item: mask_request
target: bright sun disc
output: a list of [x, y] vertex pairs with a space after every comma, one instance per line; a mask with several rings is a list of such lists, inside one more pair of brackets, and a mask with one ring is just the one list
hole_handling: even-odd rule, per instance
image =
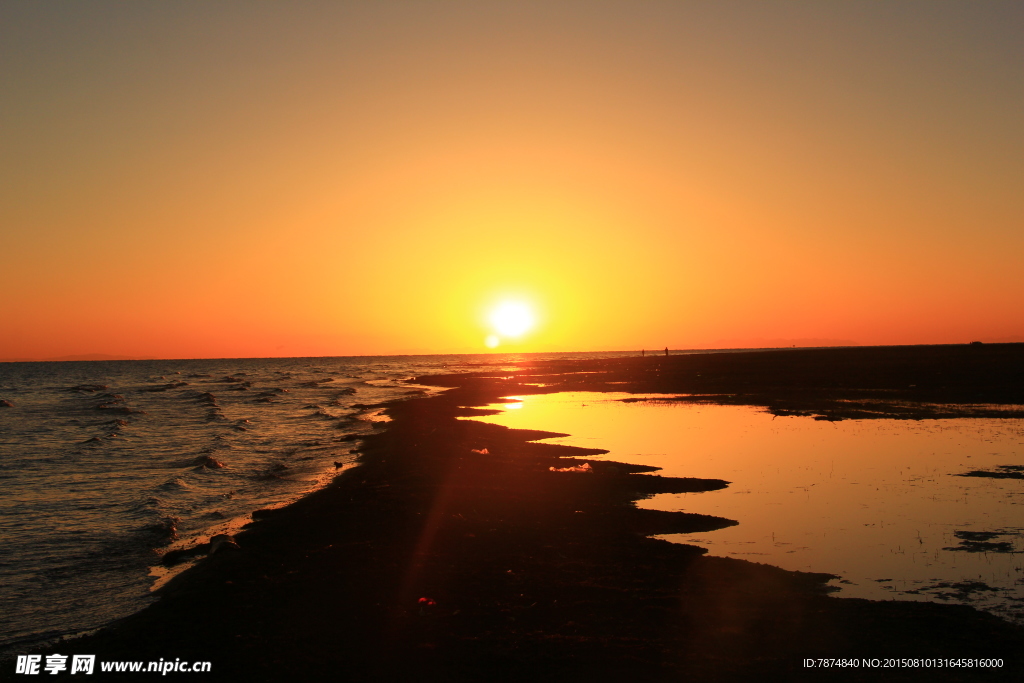
[[529, 307], [524, 304], [516, 302], [506, 302], [494, 309], [488, 318], [496, 331], [503, 336], [514, 337], [520, 336], [534, 326], [534, 316]]

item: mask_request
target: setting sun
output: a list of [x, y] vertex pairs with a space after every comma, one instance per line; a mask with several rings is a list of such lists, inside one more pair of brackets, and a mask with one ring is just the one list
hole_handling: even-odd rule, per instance
[[503, 302], [493, 309], [489, 316], [489, 320], [494, 329], [499, 335], [509, 337], [520, 337], [535, 325], [535, 317], [530, 307], [521, 302]]

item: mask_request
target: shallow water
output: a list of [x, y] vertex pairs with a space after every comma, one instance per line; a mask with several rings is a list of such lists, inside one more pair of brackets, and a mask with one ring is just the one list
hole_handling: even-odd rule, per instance
[[739, 525], [706, 533], [670, 535], [661, 538], [707, 547], [711, 554], [734, 557], [790, 569], [831, 573], [841, 578], [832, 581], [843, 597], [932, 600], [969, 604], [1021, 623], [1024, 617], [1024, 480], [954, 476], [965, 472], [1024, 464], [1024, 422], [1012, 419], [878, 420], [817, 421], [806, 417], [776, 417], [758, 408], [657, 401], [622, 403], [625, 394], [563, 393], [520, 397], [520, 403], [491, 405], [502, 413], [478, 419], [507, 426], [572, 434], [546, 441], [611, 451], [602, 458], [661, 467], [663, 475], [726, 479], [732, 483], [724, 490], [693, 494], [661, 494], [639, 502], [639, 507], [714, 515], [738, 521]]

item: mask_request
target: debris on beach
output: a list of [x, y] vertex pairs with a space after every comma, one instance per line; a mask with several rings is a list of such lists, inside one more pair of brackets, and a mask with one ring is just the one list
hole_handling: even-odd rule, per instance
[[429, 612], [431, 608], [437, 605], [436, 601], [428, 597], [420, 597], [417, 602], [419, 609], [419, 616], [426, 616]]

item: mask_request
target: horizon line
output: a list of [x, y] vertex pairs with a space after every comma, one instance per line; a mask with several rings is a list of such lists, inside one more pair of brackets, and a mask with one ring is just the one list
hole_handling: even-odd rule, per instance
[[238, 356], [234, 357], [220, 356], [198, 357], [125, 357], [103, 354], [84, 354], [78, 356], [47, 358], [18, 358], [0, 359], [0, 363], [84, 362], [141, 362], [164, 361], [310, 359], [345, 358], [423, 357], [436, 356], [526, 356], [556, 354], [629, 353], [639, 354], [643, 351], [650, 351], [649, 356], [656, 357], [666, 348], [671, 353], [724, 352], [807, 349], [878, 348], [929, 346], [957, 346], [977, 344], [1024, 344], [1024, 341], [1004, 341], [994, 342], [971, 341], [959, 342], [904, 344], [876, 344], [872, 345], [854, 344], [817, 346], [800, 346], [700, 347], [681, 348], [660, 347], [595, 351], [579, 351], [483, 352], [414, 353], [288, 356]]

